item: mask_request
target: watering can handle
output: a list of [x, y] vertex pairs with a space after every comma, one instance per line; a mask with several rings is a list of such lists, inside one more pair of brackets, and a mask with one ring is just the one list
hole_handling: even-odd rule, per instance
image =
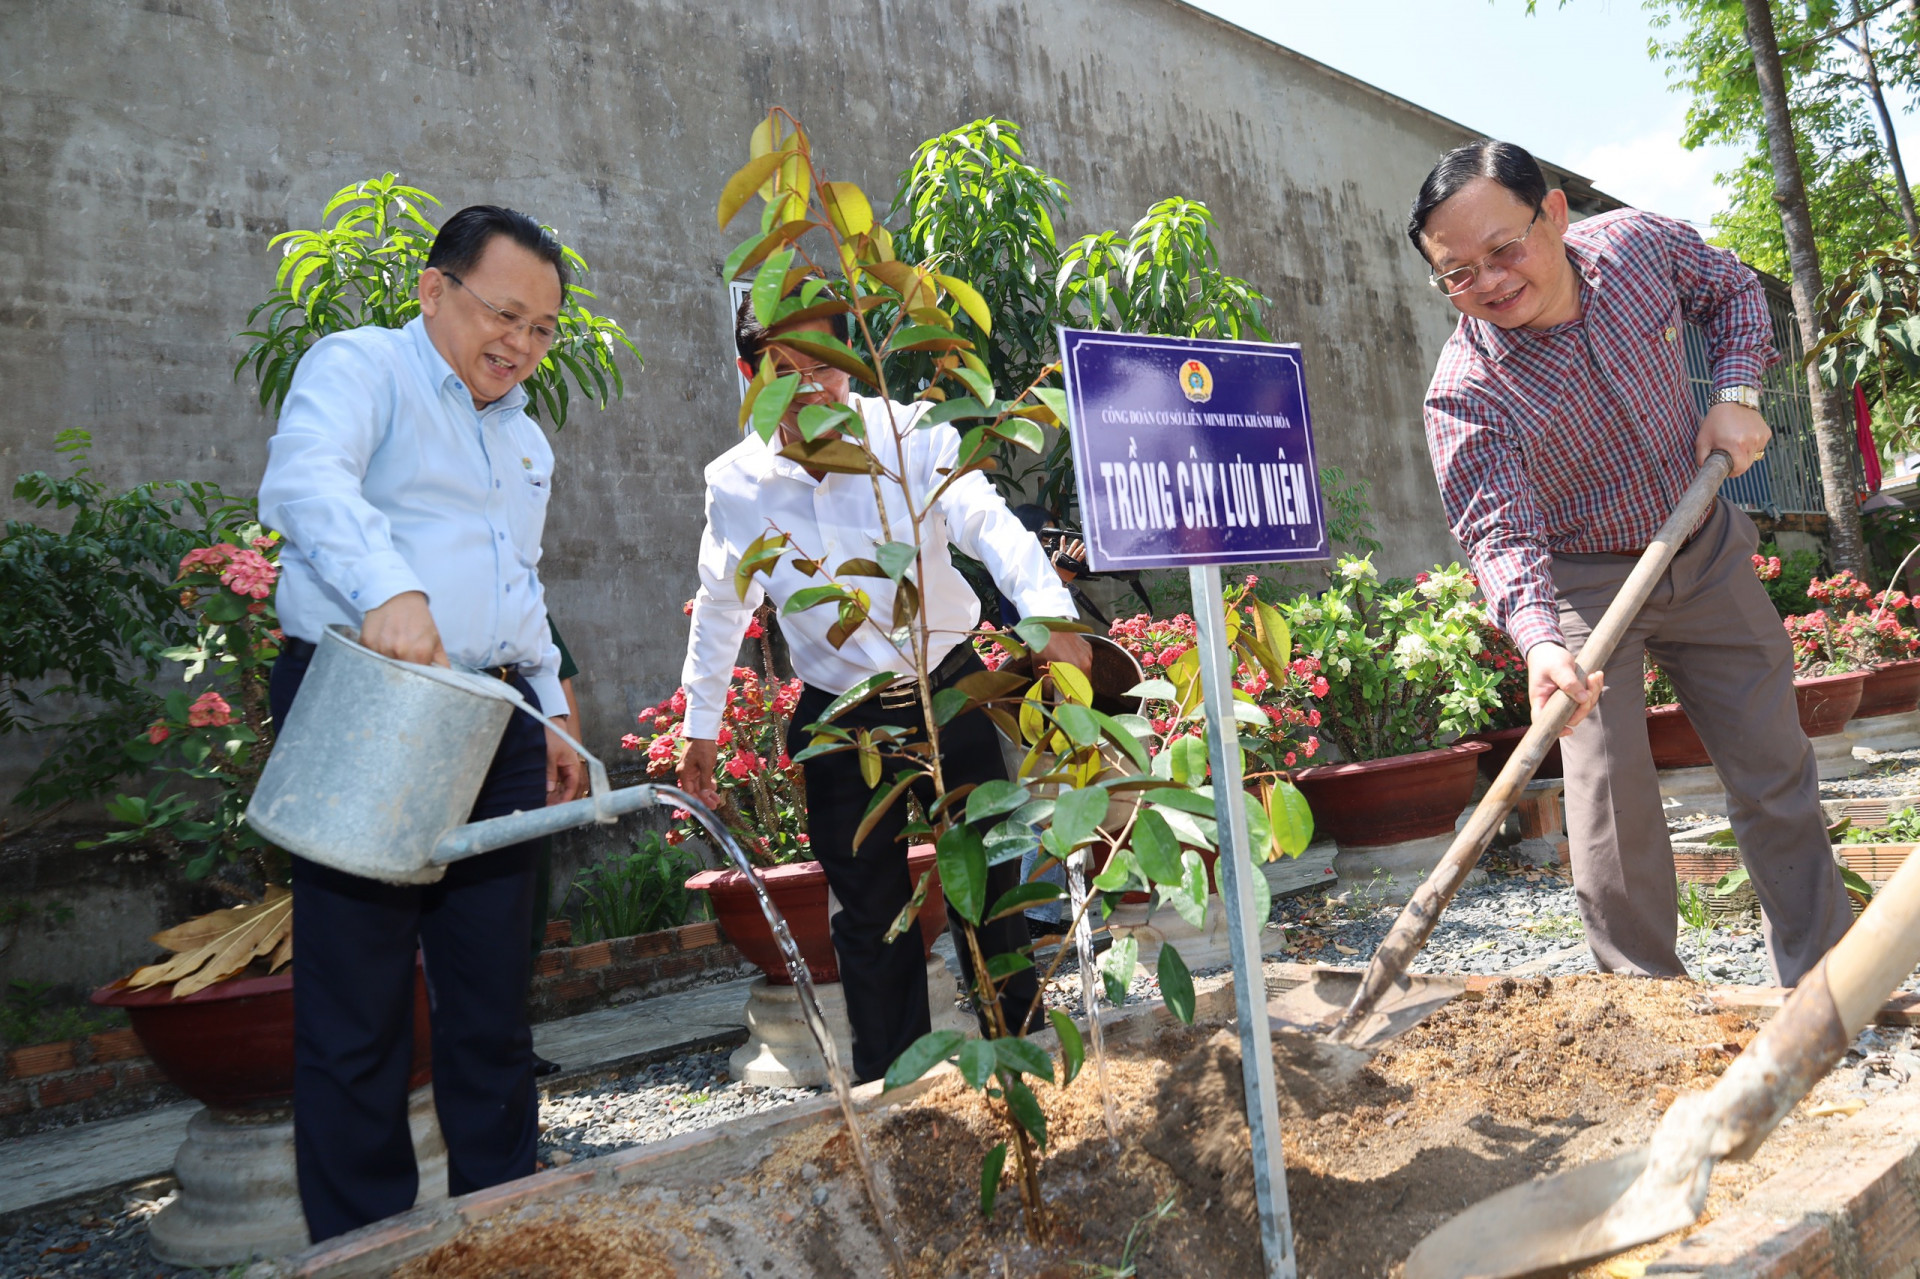
[[[493, 687], [490, 692], [525, 712], [570, 745], [588, 766], [595, 821], [602, 825], [615, 824], [620, 814], [609, 801], [613, 790], [604, 764], [573, 736], [523, 697], [517, 690], [503, 680], [489, 680]], [[485, 673], [454, 663], [453, 669], [487, 678]]]

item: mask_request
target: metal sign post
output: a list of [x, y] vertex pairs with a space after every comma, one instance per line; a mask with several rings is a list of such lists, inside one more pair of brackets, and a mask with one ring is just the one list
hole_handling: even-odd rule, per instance
[[1068, 415], [1089, 564], [1097, 571], [1185, 567], [1191, 579], [1218, 833], [1217, 872], [1233, 958], [1236, 1005], [1262, 1246], [1268, 1279], [1294, 1279], [1296, 1272], [1260, 939], [1265, 920], [1256, 916], [1241, 758], [1219, 565], [1326, 559], [1329, 553], [1298, 345], [1155, 337], [1062, 329], [1059, 333], [1068, 400]]
[[1250, 855], [1238, 726], [1233, 711], [1233, 662], [1224, 633], [1224, 608], [1219, 569], [1209, 566], [1189, 569], [1201, 662], [1201, 675], [1218, 834], [1220, 890], [1233, 962], [1235, 999], [1262, 1246], [1270, 1279], [1296, 1279], [1296, 1262], [1288, 1201], [1260, 933], [1266, 921], [1258, 916], [1249, 877], [1257, 871]]

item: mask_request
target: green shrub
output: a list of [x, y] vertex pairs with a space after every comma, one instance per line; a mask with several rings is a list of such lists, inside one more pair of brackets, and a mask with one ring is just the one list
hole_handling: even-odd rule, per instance
[[636, 838], [633, 852], [595, 864], [574, 885], [582, 894], [579, 941], [588, 942], [662, 930], [686, 923], [695, 904], [695, 895], [683, 887], [687, 878], [702, 868], [701, 859], [688, 848], [667, 845], [658, 833], [648, 832]]

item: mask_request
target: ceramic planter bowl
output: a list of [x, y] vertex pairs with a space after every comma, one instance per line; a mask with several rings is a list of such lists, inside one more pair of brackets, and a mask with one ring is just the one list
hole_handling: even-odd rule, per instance
[[[839, 981], [837, 958], [832, 942], [828, 910], [828, 882], [817, 860], [774, 867], [758, 871], [777, 909], [781, 912], [816, 984]], [[757, 895], [745, 875], [736, 869], [700, 871], [686, 882], [687, 888], [707, 893], [724, 936], [750, 961], [762, 970], [771, 985], [792, 985], [786, 962], [761, 911]], [[917, 921], [927, 954], [948, 923], [937, 873]], [[935, 862], [932, 846], [916, 846], [909, 854], [909, 873], [914, 881]]]
[[1862, 698], [1862, 690], [1870, 672], [1860, 671], [1845, 674], [1794, 680], [1801, 726], [1809, 738], [1839, 733], [1852, 717]]
[[[1527, 724], [1509, 728], [1488, 730], [1464, 736], [1463, 741], [1485, 741], [1490, 749], [1479, 757], [1477, 766], [1481, 774], [1490, 781], [1496, 779], [1528, 730]], [[1563, 777], [1563, 769], [1560, 745], [1556, 740], [1534, 775], [1537, 780]]]
[[1910, 712], [1920, 707], [1920, 657], [1886, 663], [1871, 670], [1863, 686], [1860, 703], [1852, 715], [1856, 720]]
[[[155, 1063], [175, 1086], [213, 1110], [271, 1109], [288, 1104], [292, 1096], [294, 1071], [293, 976], [290, 971], [268, 976], [231, 978], [178, 1000], [169, 997], [170, 985], [130, 992], [124, 979], [93, 992], [92, 1003], [126, 1009], [133, 1029]], [[422, 967], [416, 962], [413, 1025], [413, 1064], [408, 1088], [418, 1088], [431, 1081], [431, 1037], [427, 994]]]
[[1705, 747], [1683, 709], [1676, 704], [1648, 707], [1646, 720], [1649, 743], [1657, 769], [1664, 770], [1708, 766], [1711, 762]]
[[1295, 783], [1306, 796], [1314, 815], [1316, 831], [1331, 837], [1344, 847], [1375, 847], [1450, 834], [1473, 793], [1479, 758], [1491, 749], [1486, 741], [1464, 740], [1447, 747], [1371, 761], [1316, 766], [1294, 773]]

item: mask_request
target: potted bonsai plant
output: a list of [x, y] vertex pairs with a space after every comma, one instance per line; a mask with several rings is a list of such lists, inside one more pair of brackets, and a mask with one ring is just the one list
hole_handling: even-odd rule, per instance
[[1810, 581], [1807, 595], [1840, 616], [1833, 624], [1828, 646], [1846, 652], [1850, 659], [1867, 669], [1859, 703], [1852, 718], [1874, 718], [1913, 711], [1920, 703], [1920, 635], [1900, 621], [1899, 613], [1911, 605], [1910, 597], [1897, 590], [1874, 591], [1844, 570], [1830, 579]]
[[1460, 564], [1434, 570], [1400, 590], [1380, 582], [1371, 559], [1342, 558], [1327, 592], [1300, 596], [1282, 607], [1299, 648], [1318, 657], [1329, 690], [1321, 700], [1321, 729], [1348, 762], [1306, 768], [1294, 778], [1311, 805], [1317, 826], [1345, 846], [1373, 847], [1447, 834], [1472, 795], [1478, 755], [1491, 749], [1484, 740], [1454, 740], [1485, 725], [1499, 699], [1500, 671], [1481, 666], [1483, 614], [1470, 600], [1477, 583]]

